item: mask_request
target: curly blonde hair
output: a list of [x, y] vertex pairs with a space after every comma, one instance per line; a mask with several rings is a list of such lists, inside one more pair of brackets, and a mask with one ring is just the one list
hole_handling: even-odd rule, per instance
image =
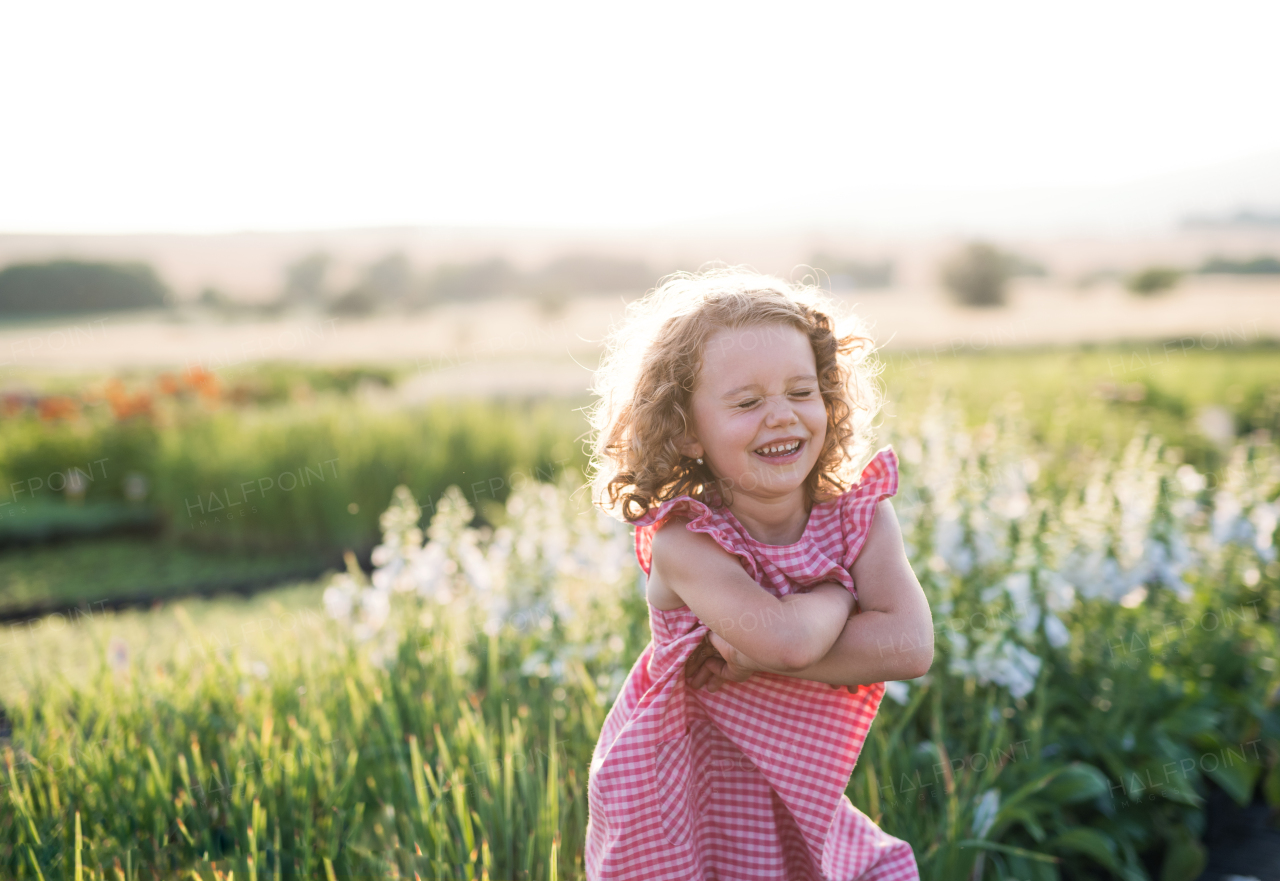
[[609, 333], [604, 357], [591, 387], [598, 399], [589, 409], [592, 443], [591, 480], [593, 501], [610, 515], [631, 523], [654, 505], [687, 494], [719, 507], [732, 499], [708, 468], [679, 452], [678, 446], [690, 430], [691, 397], [700, 372], [705, 342], [718, 330], [782, 323], [803, 331], [811, 342], [828, 422], [824, 446], [804, 485], [810, 505], [844, 492], [859, 473], [854, 467], [868, 459], [875, 437], [873, 421], [885, 400], [878, 379], [883, 366], [863, 322], [854, 315], [842, 316], [843, 336], [836, 329], [832, 304], [813, 284], [794, 284], [741, 267], [724, 267], [694, 274], [680, 272], [662, 279], [656, 289], [628, 305], [624, 321]]

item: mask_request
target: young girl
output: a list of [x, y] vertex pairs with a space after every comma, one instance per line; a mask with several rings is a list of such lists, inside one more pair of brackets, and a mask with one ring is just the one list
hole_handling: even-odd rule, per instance
[[630, 307], [596, 377], [594, 499], [607, 511], [635, 525], [637, 558], [646, 573], [652, 641], [637, 660], [604, 724], [590, 767], [586, 868], [588, 879], [779, 881], [783, 879], [918, 879], [911, 846], [883, 832], [843, 794], [888, 680], [922, 676], [932, 661], [932, 621], [923, 593], [907, 562], [890, 497], [898, 491], [897, 459], [889, 446], [877, 451], [850, 490], [851, 465], [869, 450], [879, 399], [866, 336], [838, 336], [817, 291], [744, 271], [722, 270], [696, 275], [679, 274]]

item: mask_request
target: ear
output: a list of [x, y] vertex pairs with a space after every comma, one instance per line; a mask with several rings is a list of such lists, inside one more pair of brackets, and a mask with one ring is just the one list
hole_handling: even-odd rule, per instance
[[691, 433], [688, 433], [678, 441], [677, 448], [682, 455], [695, 459], [703, 457], [705, 452], [703, 447]]

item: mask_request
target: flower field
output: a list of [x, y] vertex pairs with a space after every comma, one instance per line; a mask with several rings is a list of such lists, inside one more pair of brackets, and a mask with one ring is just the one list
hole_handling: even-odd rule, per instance
[[[568, 471], [559, 484], [525, 481], [479, 522], [462, 491], [449, 491], [425, 514], [404, 487], [390, 495], [370, 577], [358, 569], [242, 603], [190, 601], [152, 612], [81, 615], [6, 628], [1, 649], [0, 876], [18, 878], [578, 878], [586, 816], [586, 768], [608, 704], [649, 634], [627, 528], [595, 513]], [[934, 612], [938, 655], [927, 677], [891, 686], [848, 790], [855, 804], [915, 847], [923, 877], [1195, 879], [1204, 865], [1205, 795], [1216, 787], [1243, 805], [1257, 794], [1280, 806], [1280, 710], [1276, 706], [1280, 572], [1275, 547], [1280, 469], [1274, 446], [1256, 434], [1226, 450], [1218, 472], [1199, 470], [1158, 437], [1138, 430], [1120, 447], [1081, 453], [1064, 476], [1013, 398], [972, 427], [949, 399], [935, 396], [914, 420], [895, 423], [881, 437], [898, 452], [904, 481], [894, 506]]]

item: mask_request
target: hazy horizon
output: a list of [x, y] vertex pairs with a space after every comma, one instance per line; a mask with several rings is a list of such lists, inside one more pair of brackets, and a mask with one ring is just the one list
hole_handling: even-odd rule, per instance
[[1, 60], [9, 135], [0, 141], [0, 231], [11, 233], [176, 233], [426, 227], [642, 230], [677, 228], [762, 229], [811, 225], [942, 232], [1151, 230], [1189, 213], [1280, 209], [1280, 116], [1264, 111], [1271, 103], [1271, 36], [1280, 24], [1280, 7], [1255, 1], [1195, 5], [1082, 3], [1060, 8], [1001, 2], [872, 7], [817, 3], [764, 16], [718, 5], [653, 5], [626, 14], [586, 4], [478, 9], [370, 3], [358, 16], [302, 4], [220, 5], [216, 11], [136, 1], [113, 7], [22, 7], [9, 12], [14, 39]]

